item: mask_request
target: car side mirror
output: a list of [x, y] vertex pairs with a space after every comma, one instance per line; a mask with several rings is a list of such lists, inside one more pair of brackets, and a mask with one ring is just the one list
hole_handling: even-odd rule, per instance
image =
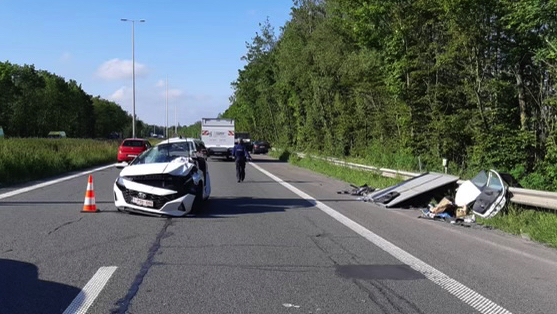
[[128, 163], [126, 162], [121, 162], [116, 164], [116, 168], [121, 169], [122, 169], [128, 166]]

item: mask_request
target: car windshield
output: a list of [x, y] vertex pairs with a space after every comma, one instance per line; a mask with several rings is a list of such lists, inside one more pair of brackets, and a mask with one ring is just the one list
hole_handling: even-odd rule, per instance
[[141, 164], [158, 163], [164, 163], [183, 160], [189, 157], [194, 157], [194, 153], [191, 149], [191, 147], [188, 142], [182, 142], [178, 143], [160, 144], [144, 152], [132, 161], [131, 165]]

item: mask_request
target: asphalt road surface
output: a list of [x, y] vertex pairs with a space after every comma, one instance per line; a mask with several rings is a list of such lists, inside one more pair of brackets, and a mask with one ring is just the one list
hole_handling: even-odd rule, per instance
[[209, 162], [213, 193], [200, 215], [183, 218], [160, 218], [121, 213], [113, 207], [112, 186], [120, 170], [112, 167], [93, 173], [97, 207], [101, 208], [101, 213], [81, 213], [87, 180], [85, 175], [8, 197], [5, 190], [0, 190], [0, 313], [69, 313], [80, 307], [88, 313], [557, 313], [557, 251], [518, 237], [482, 228], [466, 228], [439, 222], [418, 219], [416, 210], [387, 209], [358, 201], [350, 195], [338, 195], [336, 191], [348, 188], [348, 184], [264, 157], [256, 157], [255, 163], [247, 166], [246, 182], [236, 183], [234, 163], [216, 159]]

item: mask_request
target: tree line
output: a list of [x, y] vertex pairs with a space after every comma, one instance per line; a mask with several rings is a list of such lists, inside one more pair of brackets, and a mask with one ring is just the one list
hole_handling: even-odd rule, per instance
[[[46, 137], [50, 131], [65, 131], [69, 137], [80, 138], [132, 137], [132, 115], [123, 110], [119, 105], [98, 96], [94, 97], [86, 93], [76, 81], [72, 80], [66, 81], [64, 78], [44, 70], [38, 70], [32, 65], [21, 66], [7, 62], [0, 62], [0, 125], [8, 137]], [[154, 128], [140, 120], [136, 118], [136, 136], [147, 138]]]
[[246, 64], [232, 84], [234, 91], [230, 106], [223, 116], [236, 119], [236, 125], [258, 137], [286, 147], [321, 152], [328, 155], [361, 157], [372, 161], [416, 168], [418, 156], [425, 167], [431, 169], [440, 163], [440, 158], [448, 158], [453, 168], [462, 171], [493, 167], [502, 171], [509, 171], [529, 186], [557, 188], [557, 160], [555, 75], [557, 71], [557, 2], [548, 0], [453, 1], [446, 0], [295, 0], [288, 20], [277, 36], [268, 21], [261, 24], [261, 29], [247, 45]]

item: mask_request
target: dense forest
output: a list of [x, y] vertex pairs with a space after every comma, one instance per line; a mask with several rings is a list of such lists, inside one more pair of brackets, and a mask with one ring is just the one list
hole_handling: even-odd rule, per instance
[[427, 170], [441, 165], [440, 158], [448, 158], [455, 173], [493, 167], [502, 171], [509, 171], [530, 187], [557, 189], [556, 87], [557, 61], [557, 1], [544, 0], [493, 0], [295, 0], [289, 21], [280, 29], [278, 37], [269, 22], [264, 22], [252, 42], [247, 43], [246, 64], [233, 84], [234, 93], [224, 117], [235, 118], [237, 127], [281, 146], [339, 156], [361, 157], [375, 164], [417, 169], [419, 156]]
[[[61, 77], [43, 70], [37, 70], [31, 65], [20, 66], [6, 62], [0, 62], [0, 126], [3, 127], [4, 133], [11, 137], [46, 137], [50, 131], [65, 131], [69, 137], [78, 138], [107, 138], [116, 133], [121, 137], [130, 137], [132, 133], [132, 116], [125, 111], [116, 103], [87, 94], [76, 81], [72, 80], [67, 81]], [[154, 128], [136, 118], [136, 136], [147, 137]]]

